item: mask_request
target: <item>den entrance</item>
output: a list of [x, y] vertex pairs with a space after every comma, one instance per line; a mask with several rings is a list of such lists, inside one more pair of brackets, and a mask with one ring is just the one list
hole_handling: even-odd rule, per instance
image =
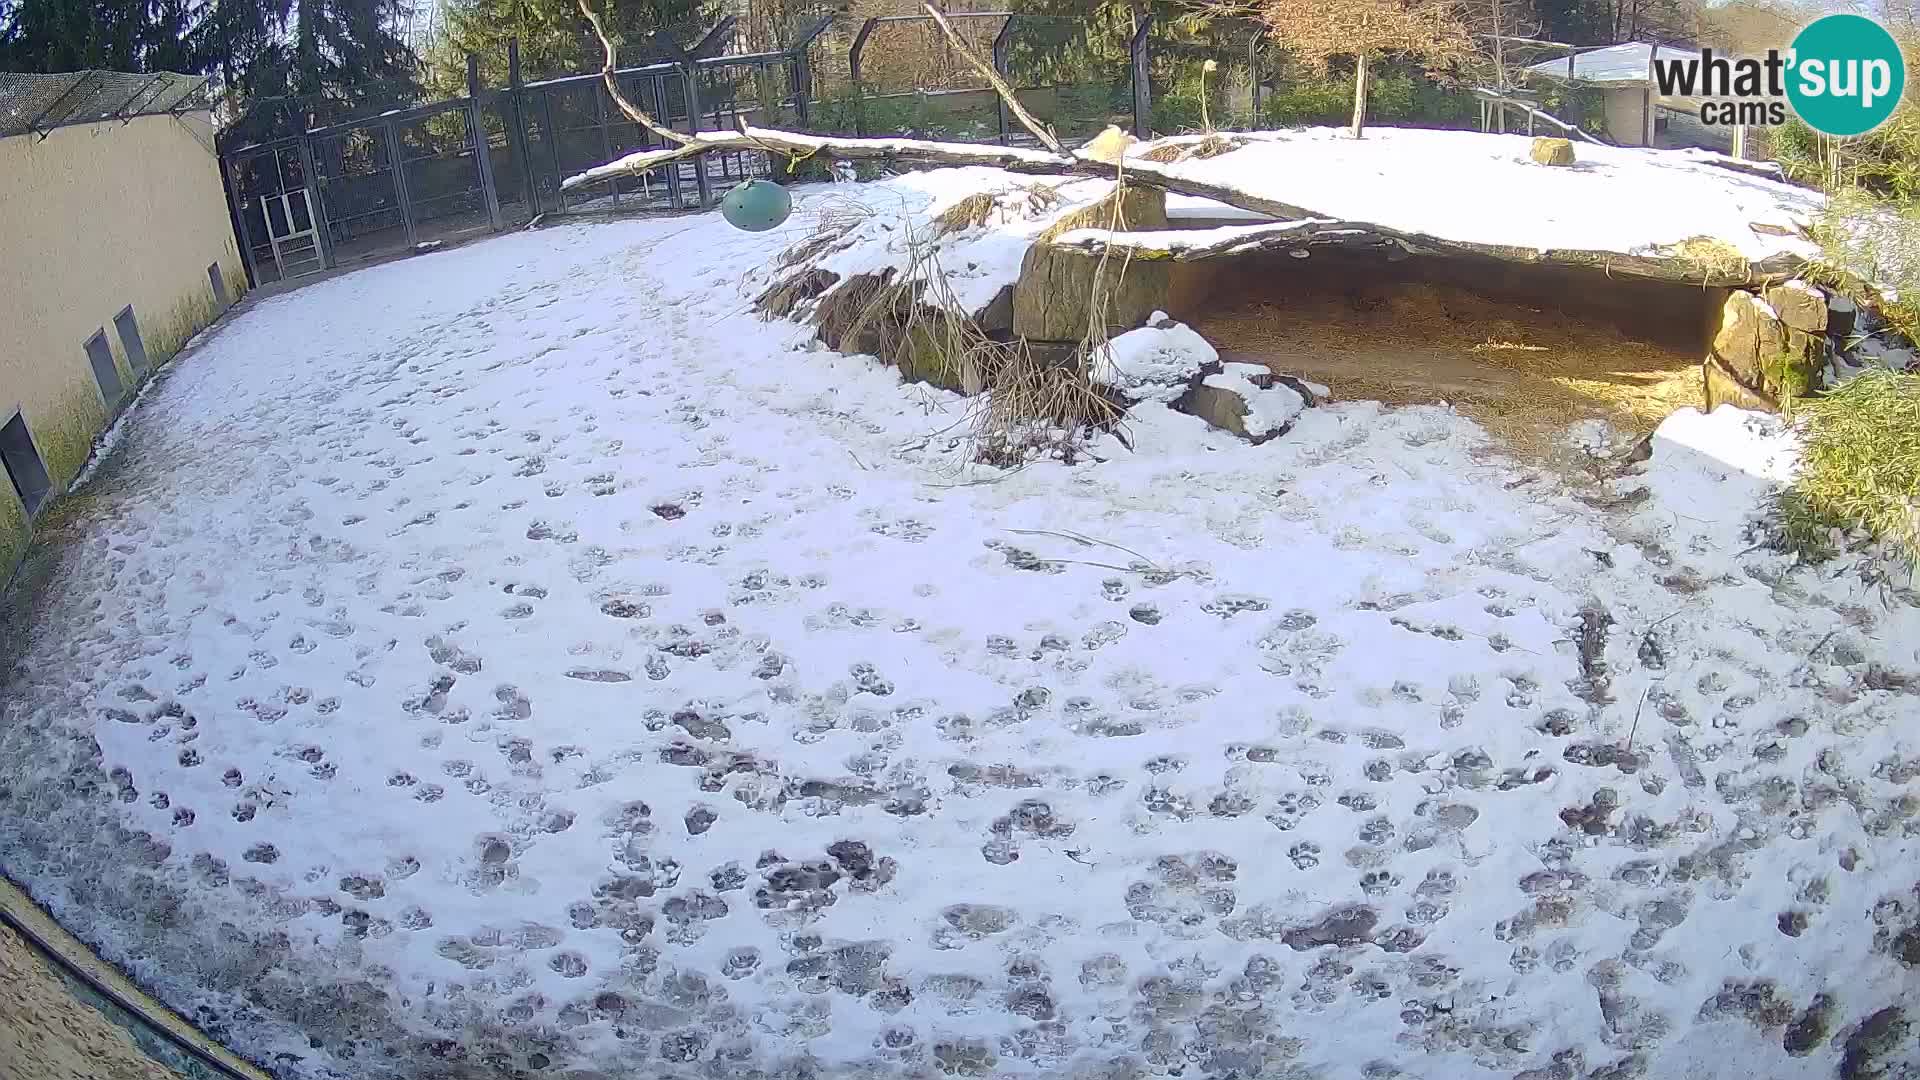
[[1701, 365], [1727, 293], [1722, 289], [1607, 274], [1602, 270], [1510, 262], [1492, 258], [1416, 256], [1384, 261], [1378, 253], [1332, 249], [1301, 258], [1282, 250], [1197, 261], [1189, 322], [1229, 361], [1258, 363], [1329, 386], [1337, 399], [1372, 399], [1397, 404], [1449, 402], [1519, 451], [1545, 451], [1578, 419], [1603, 419], [1624, 431], [1645, 434], [1676, 408], [1702, 405]]

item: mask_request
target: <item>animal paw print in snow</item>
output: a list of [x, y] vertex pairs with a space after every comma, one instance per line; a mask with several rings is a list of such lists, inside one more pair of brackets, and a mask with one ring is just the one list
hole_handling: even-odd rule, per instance
[[1363, 874], [1360, 881], [1361, 888], [1366, 895], [1375, 897], [1387, 894], [1399, 884], [1398, 876], [1387, 870], [1372, 870]]
[[1310, 792], [1286, 792], [1277, 797], [1274, 809], [1267, 816], [1267, 820], [1281, 831], [1288, 831], [1294, 828], [1301, 819], [1320, 805], [1319, 797]]
[[853, 677], [857, 691], [878, 696], [887, 696], [893, 693], [894, 687], [890, 681], [880, 676], [876, 668], [870, 663], [861, 662], [850, 666], [849, 673]]

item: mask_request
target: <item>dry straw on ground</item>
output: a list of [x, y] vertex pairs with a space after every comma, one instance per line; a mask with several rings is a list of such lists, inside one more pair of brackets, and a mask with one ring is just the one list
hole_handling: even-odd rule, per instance
[[1699, 358], [1551, 312], [1516, 319], [1516, 309], [1454, 289], [1409, 285], [1382, 297], [1304, 297], [1288, 306], [1252, 305], [1199, 319], [1195, 327], [1231, 359], [1268, 363], [1276, 372], [1300, 375], [1328, 385], [1339, 398], [1380, 400], [1390, 404], [1451, 403], [1518, 451], [1539, 454], [1558, 442], [1569, 423], [1597, 417], [1628, 431], [1647, 432], [1678, 407], [1700, 404]]

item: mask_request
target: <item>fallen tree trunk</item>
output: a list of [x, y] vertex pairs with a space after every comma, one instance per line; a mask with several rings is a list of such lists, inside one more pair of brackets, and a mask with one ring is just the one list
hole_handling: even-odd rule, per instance
[[1715, 266], [1676, 255], [1638, 256], [1609, 251], [1581, 249], [1540, 249], [1448, 240], [1364, 222], [1305, 217], [1297, 220], [1189, 231], [1176, 230], [1110, 233], [1096, 229], [1081, 229], [1061, 235], [1053, 243], [1096, 254], [1106, 251], [1136, 259], [1187, 262], [1266, 251], [1308, 254], [1313, 248], [1394, 249], [1408, 255], [1473, 256], [1514, 263], [1589, 268], [1617, 275], [1704, 286], [1741, 287], [1776, 283], [1792, 277], [1800, 264], [1796, 258], [1781, 257], [1736, 268], [1729, 263]]
[[[744, 126], [736, 132], [702, 131], [680, 146], [636, 153], [566, 178], [561, 186], [566, 190], [620, 176], [638, 174], [671, 162], [715, 151], [766, 151], [801, 159], [817, 154], [837, 159], [859, 161], [892, 161], [953, 166], [980, 165], [1026, 174], [1114, 177], [1117, 166], [1080, 153], [1055, 154], [1047, 151], [987, 144], [946, 143], [902, 138], [859, 138], [816, 135]], [[1231, 186], [1172, 174], [1164, 163], [1128, 158], [1123, 169], [1127, 180], [1181, 194], [1206, 198], [1284, 220], [1322, 216], [1307, 208], [1262, 196]]]

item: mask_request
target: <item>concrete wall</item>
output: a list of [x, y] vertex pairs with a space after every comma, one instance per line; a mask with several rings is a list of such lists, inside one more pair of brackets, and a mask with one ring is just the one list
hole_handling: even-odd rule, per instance
[[[117, 313], [132, 304], [151, 367], [156, 368], [220, 313], [207, 273], [208, 264], [219, 263], [230, 302], [245, 288], [245, 272], [232, 233], [208, 114], [144, 117], [54, 129], [44, 140], [32, 134], [0, 138], [0, 352], [0, 426], [18, 410], [25, 419], [57, 495], [84, 465], [94, 439], [139, 384], [113, 322]], [[24, 551], [30, 525], [14, 486], [0, 478], [0, 582], [8, 578]], [[104, 402], [83, 348], [88, 338], [104, 328], [126, 393], [119, 402]]]
[[1624, 146], [1646, 146], [1645, 118], [1646, 96], [1644, 88], [1636, 86], [1629, 88], [1609, 88], [1602, 92], [1606, 134], [1618, 144]]

